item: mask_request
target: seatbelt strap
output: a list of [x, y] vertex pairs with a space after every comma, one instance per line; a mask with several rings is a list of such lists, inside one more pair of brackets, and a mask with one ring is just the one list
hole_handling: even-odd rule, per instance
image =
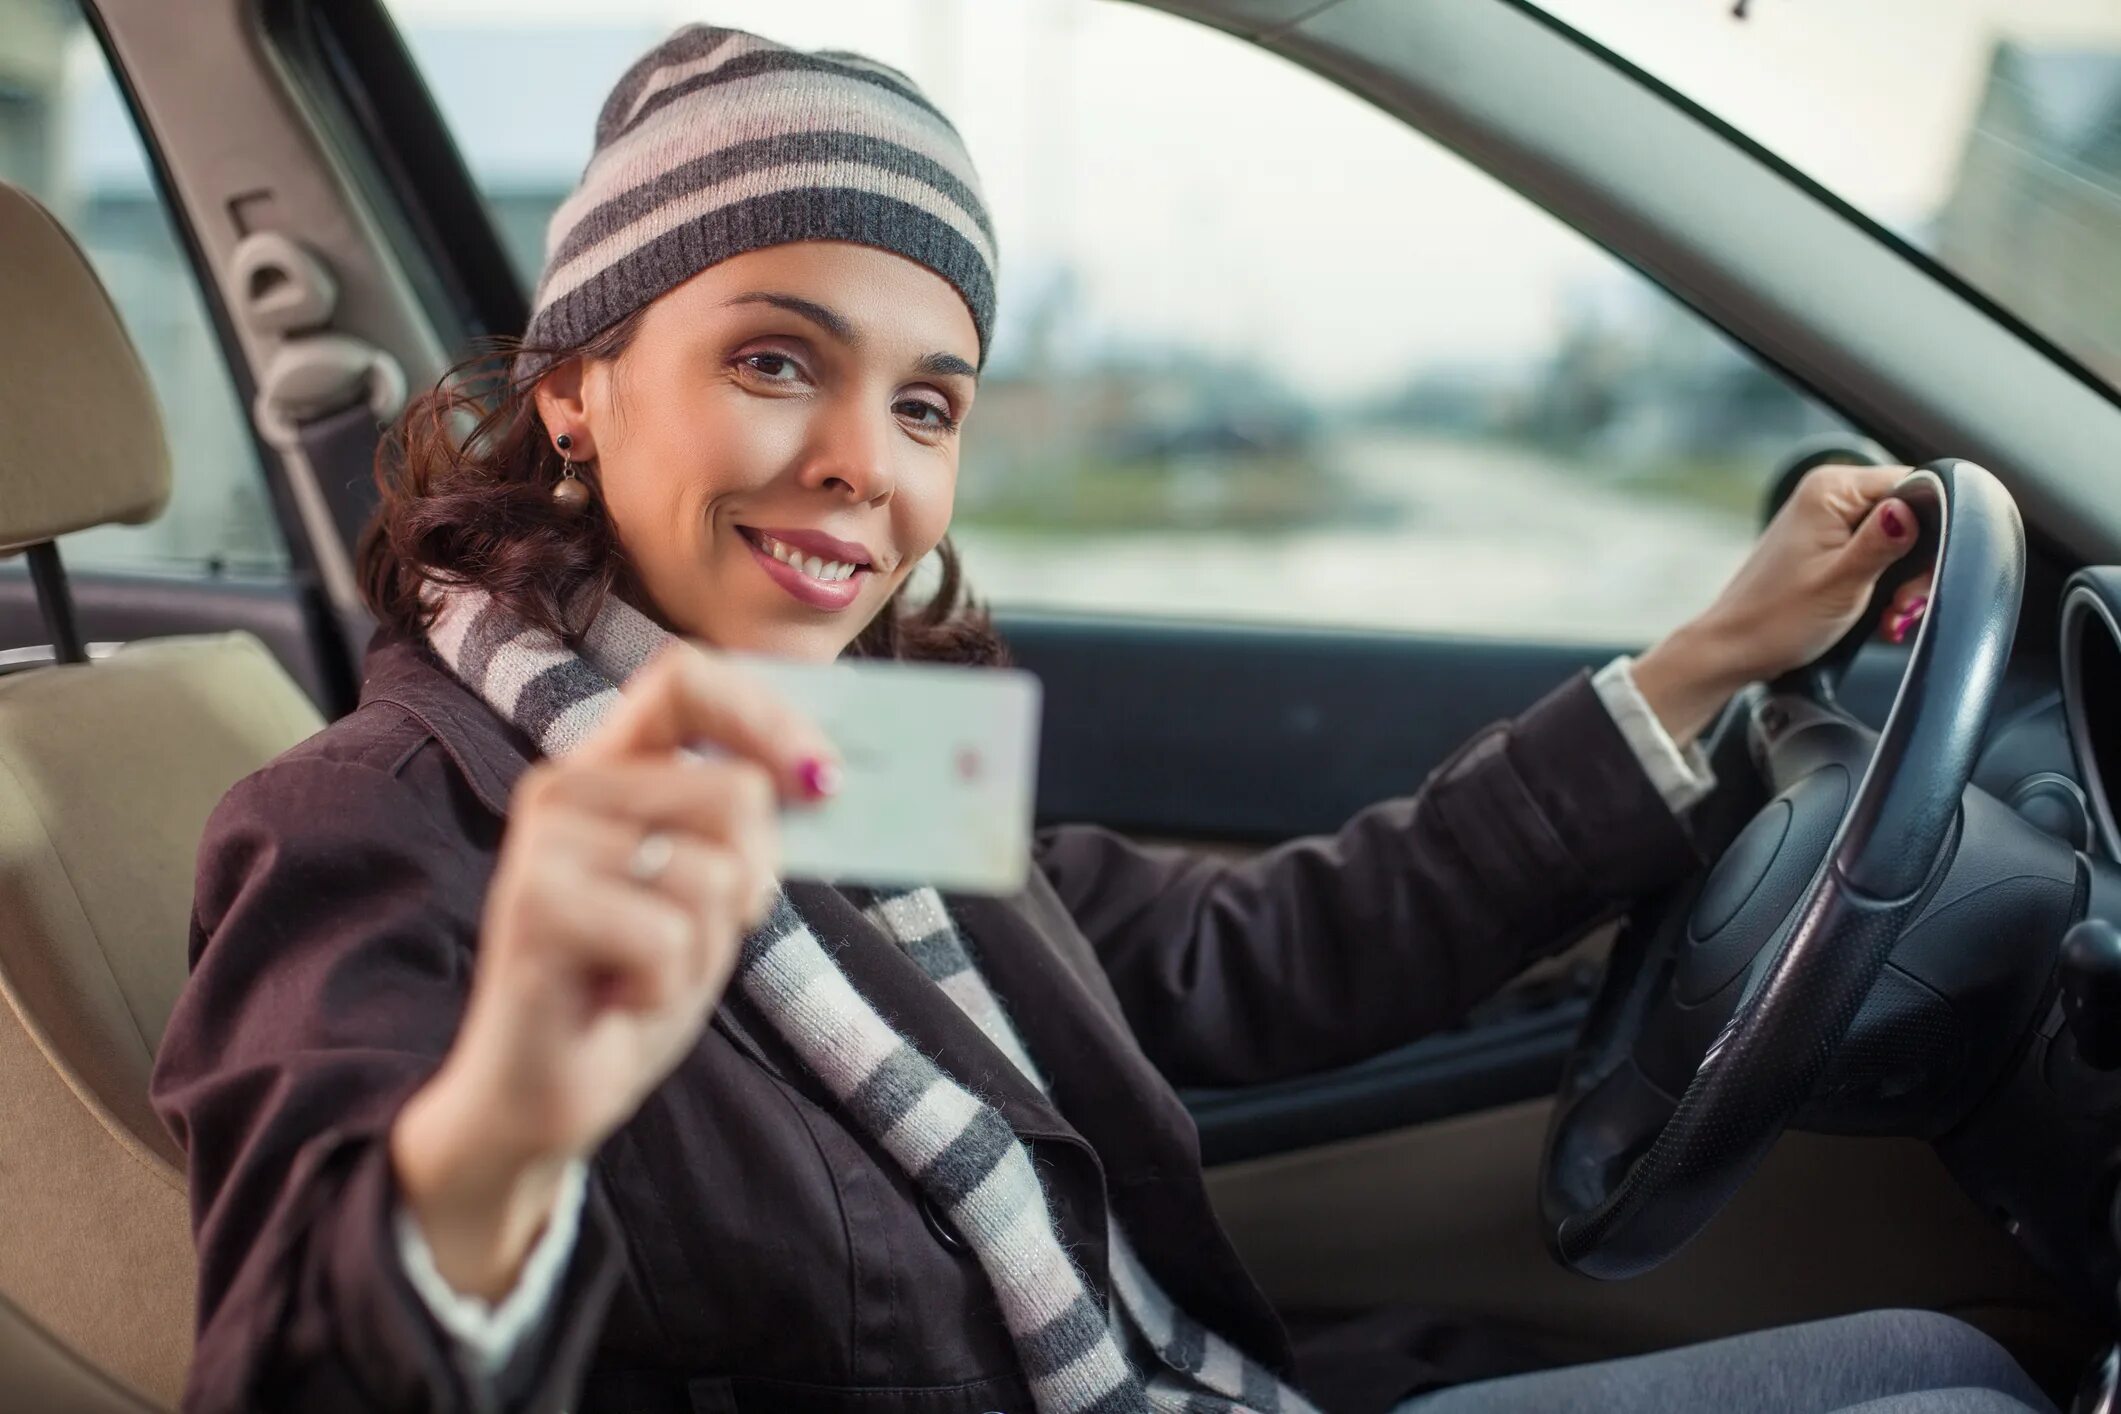
[[370, 404], [364, 399], [339, 410], [295, 423], [296, 441], [335, 523], [343, 527], [364, 526], [380, 500], [372, 469], [383, 431]]

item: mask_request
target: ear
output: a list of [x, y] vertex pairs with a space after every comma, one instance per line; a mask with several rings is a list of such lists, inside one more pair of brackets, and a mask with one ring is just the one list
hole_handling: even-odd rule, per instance
[[592, 460], [597, 455], [595, 435], [589, 415], [584, 360], [578, 356], [561, 360], [539, 378], [532, 396], [549, 441], [564, 432], [572, 438], [573, 445], [568, 454], [576, 461]]

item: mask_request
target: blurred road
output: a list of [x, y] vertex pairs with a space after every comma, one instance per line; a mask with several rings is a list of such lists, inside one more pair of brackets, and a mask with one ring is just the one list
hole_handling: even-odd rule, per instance
[[1421, 630], [1620, 644], [1646, 642], [1707, 603], [1742, 557], [1753, 536], [1752, 525], [1731, 513], [1619, 491], [1593, 481], [1590, 473], [1519, 447], [1361, 433], [1326, 448], [1364, 489], [1396, 508], [1371, 525], [1270, 537], [1222, 532], [1051, 535], [961, 527], [955, 532], [974, 590], [993, 605], [1211, 617], [1246, 621]]

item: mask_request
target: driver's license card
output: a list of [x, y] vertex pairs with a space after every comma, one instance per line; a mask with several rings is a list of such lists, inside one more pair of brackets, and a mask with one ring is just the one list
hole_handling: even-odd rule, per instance
[[928, 884], [945, 891], [1005, 895], [1022, 889], [1028, 867], [1034, 808], [1041, 695], [1039, 680], [1027, 671], [855, 660], [821, 664], [748, 654], [730, 654], [818, 724], [841, 754], [842, 775], [837, 793], [823, 802], [788, 806], [780, 815], [784, 878], [880, 886]]

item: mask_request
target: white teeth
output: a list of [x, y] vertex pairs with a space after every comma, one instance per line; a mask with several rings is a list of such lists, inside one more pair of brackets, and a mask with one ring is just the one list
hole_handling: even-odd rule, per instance
[[854, 563], [826, 561], [817, 556], [806, 556], [785, 543], [761, 534], [759, 538], [772, 557], [797, 569], [809, 577], [825, 582], [845, 581], [856, 572], [858, 567]]

